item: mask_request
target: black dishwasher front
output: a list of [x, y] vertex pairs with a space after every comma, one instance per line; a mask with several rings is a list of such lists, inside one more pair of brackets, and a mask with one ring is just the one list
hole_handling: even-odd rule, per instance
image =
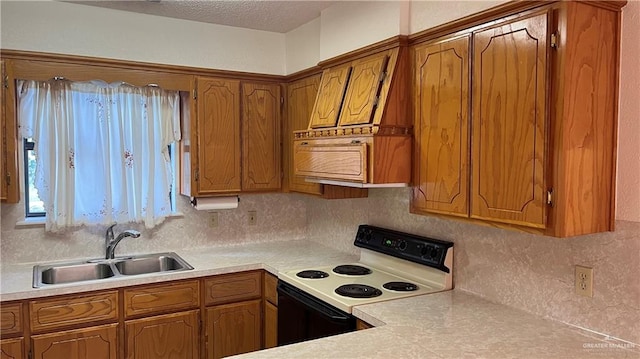
[[356, 330], [356, 321], [355, 317], [328, 304], [289, 284], [279, 279], [277, 288], [278, 294], [278, 346], [349, 332]]

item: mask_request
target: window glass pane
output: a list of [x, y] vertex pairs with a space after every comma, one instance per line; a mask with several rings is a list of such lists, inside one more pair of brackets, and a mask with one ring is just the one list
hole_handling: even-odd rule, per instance
[[31, 139], [27, 139], [25, 142], [25, 164], [27, 169], [26, 174], [26, 182], [27, 188], [26, 192], [27, 200], [26, 204], [27, 206], [27, 217], [38, 216], [43, 216], [45, 212], [43, 204], [39, 197], [37, 189], [35, 187], [35, 181], [36, 159], [33, 149], [33, 143]]

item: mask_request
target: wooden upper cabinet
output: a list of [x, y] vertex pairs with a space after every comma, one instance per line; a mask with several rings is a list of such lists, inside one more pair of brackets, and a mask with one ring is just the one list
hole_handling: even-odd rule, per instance
[[341, 66], [324, 70], [322, 76], [316, 101], [312, 111], [311, 119], [308, 128], [335, 127], [337, 123], [351, 71], [351, 65], [347, 64]]
[[472, 159], [473, 167], [472, 182], [471, 217], [476, 218], [543, 228], [546, 223], [545, 155], [547, 100], [547, 51], [548, 47], [547, 12], [530, 17], [501, 24], [475, 33], [474, 38], [472, 129]]
[[304, 177], [294, 175], [293, 166], [293, 131], [302, 130], [307, 129], [320, 83], [320, 75], [315, 75], [291, 83], [287, 85], [287, 103], [286, 132], [284, 136], [285, 140], [284, 155], [287, 165], [286, 165], [289, 184], [289, 190], [298, 192], [322, 195], [322, 185], [315, 183], [306, 182]]
[[18, 165], [18, 153], [17, 120], [15, 82], [12, 69], [12, 62], [1, 60], [2, 75], [0, 87], [1, 94], [0, 119], [0, 200], [7, 203], [19, 203]]
[[386, 52], [359, 60], [353, 61], [351, 74], [339, 119], [339, 126], [358, 125], [369, 124], [372, 120], [377, 104], [377, 96], [382, 85], [381, 77], [386, 67], [389, 58]]
[[470, 35], [465, 36], [417, 46], [414, 53], [415, 67], [414, 76], [415, 90], [414, 95], [415, 107], [415, 158], [414, 162], [415, 184], [411, 205], [413, 210], [435, 212], [468, 217], [469, 159], [469, 57]]
[[197, 113], [196, 128], [192, 133], [197, 135], [198, 157], [197, 161], [196, 180], [198, 184], [197, 195], [231, 192], [239, 192], [241, 188], [241, 179], [240, 156], [241, 151], [240, 130], [240, 81], [233, 80], [197, 77]]
[[242, 191], [263, 190], [280, 190], [282, 173], [281, 168], [281, 97], [279, 84], [264, 84], [242, 83], [242, 131], [243, 135], [242, 158]]

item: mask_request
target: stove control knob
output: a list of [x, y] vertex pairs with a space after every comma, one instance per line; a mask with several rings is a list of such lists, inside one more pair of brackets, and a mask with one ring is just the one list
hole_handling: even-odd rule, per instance
[[438, 257], [439, 252], [437, 247], [432, 247], [432, 248], [429, 254], [431, 259], [436, 260]]
[[407, 247], [407, 242], [403, 240], [399, 242], [398, 247], [401, 251], [404, 251]]

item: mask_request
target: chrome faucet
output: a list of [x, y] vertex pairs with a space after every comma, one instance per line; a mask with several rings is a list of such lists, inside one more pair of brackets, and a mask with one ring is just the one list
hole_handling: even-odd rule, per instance
[[105, 235], [105, 248], [106, 250], [105, 259], [114, 259], [115, 248], [123, 238], [130, 237], [137, 238], [140, 236], [140, 232], [133, 230], [126, 230], [119, 234], [114, 240], [114, 235], [113, 228], [116, 224], [109, 226]]

